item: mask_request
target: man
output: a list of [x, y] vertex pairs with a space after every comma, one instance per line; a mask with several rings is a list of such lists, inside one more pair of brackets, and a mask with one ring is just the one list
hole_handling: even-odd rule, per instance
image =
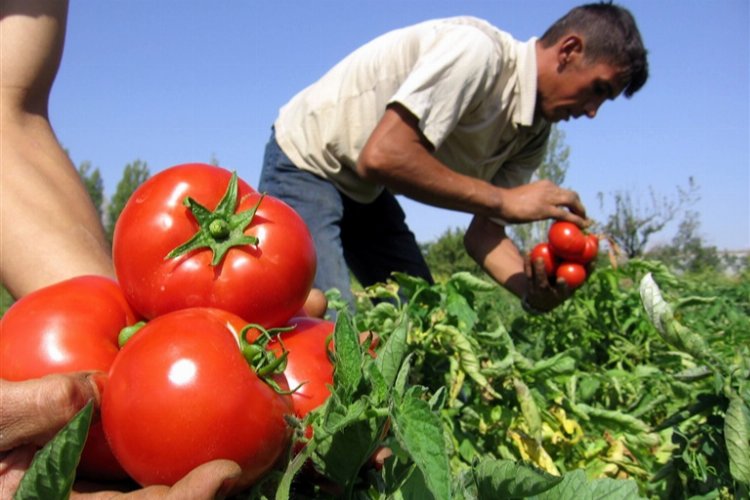
[[475, 214], [464, 238], [467, 251], [496, 281], [520, 297], [528, 311], [543, 312], [553, 309], [571, 295], [564, 282], [550, 284], [538, 263], [529, 264], [506, 234], [505, 225], [554, 218], [585, 226], [585, 213], [577, 194], [546, 181], [528, 183], [544, 154], [551, 123], [586, 116], [592, 119], [602, 103], [623, 93], [628, 97], [640, 89], [647, 79], [646, 53], [633, 17], [627, 10], [613, 4], [592, 4], [575, 8], [549, 28], [542, 38], [521, 42], [480, 19], [464, 17], [428, 21], [383, 35], [350, 54], [314, 84], [301, 91], [281, 109], [267, 148], [259, 188], [290, 203], [308, 223], [319, 251], [316, 288], [338, 288], [350, 303], [349, 269], [364, 286], [385, 280], [394, 270], [432, 279], [393, 192], [428, 204]]

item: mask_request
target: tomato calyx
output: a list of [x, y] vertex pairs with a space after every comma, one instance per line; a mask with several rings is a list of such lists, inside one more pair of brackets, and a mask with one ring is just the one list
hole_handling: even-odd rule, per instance
[[212, 252], [211, 266], [216, 266], [220, 263], [230, 248], [245, 245], [257, 245], [259, 241], [257, 237], [243, 233], [252, 220], [265, 195], [263, 193], [254, 207], [239, 213], [235, 213], [238, 203], [238, 178], [236, 172], [233, 172], [226, 191], [213, 212], [208, 209], [189, 196], [184, 199], [183, 204], [189, 208], [199, 225], [199, 229], [189, 240], [175, 248], [166, 255], [165, 260], [181, 256], [198, 249], [209, 248]]
[[122, 348], [131, 337], [139, 330], [146, 325], [146, 321], [140, 321], [132, 325], [125, 327], [121, 329], [118, 335], [118, 347]]
[[[268, 330], [258, 324], [249, 323], [243, 328], [238, 337], [240, 349], [248, 364], [263, 381], [278, 393], [284, 395], [290, 395], [297, 391], [304, 383], [300, 383], [297, 387], [288, 390], [282, 389], [274, 379], [276, 375], [283, 374], [287, 365], [288, 351], [283, 344], [280, 337], [277, 337], [283, 352], [277, 357], [267, 346], [271, 339], [279, 333], [291, 330], [291, 327], [281, 327]], [[260, 333], [257, 338], [251, 342], [246, 337], [251, 330], [256, 330]]]

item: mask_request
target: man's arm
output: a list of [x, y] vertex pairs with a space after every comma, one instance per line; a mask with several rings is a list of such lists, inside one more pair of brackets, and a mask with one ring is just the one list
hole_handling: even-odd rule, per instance
[[48, 98], [62, 56], [67, 12], [67, 1], [53, 1], [3, 0], [0, 12], [0, 42], [2, 49], [0, 72], [0, 128], [2, 132], [0, 154], [0, 279], [15, 297], [19, 297], [39, 288], [70, 277], [83, 274], [114, 275], [107, 241], [98, 215], [76, 170], [57, 140], [48, 118]]
[[548, 279], [542, 262], [531, 263], [529, 256], [523, 256], [513, 242], [507, 235], [504, 227], [483, 216], [474, 216], [464, 236], [464, 244], [470, 256], [496, 281], [524, 301], [526, 305], [540, 312], [550, 311], [571, 296], [572, 292], [563, 281], [559, 284], [551, 283]]
[[418, 201], [443, 208], [466, 212], [485, 217], [498, 218], [510, 222], [527, 222], [552, 218], [569, 221], [582, 226], [585, 218], [585, 210], [576, 193], [559, 187], [548, 181], [540, 181], [510, 189], [495, 186], [488, 182], [455, 172], [432, 156], [432, 146], [420, 132], [417, 118], [402, 106], [396, 104], [389, 107], [369, 138], [357, 162], [357, 171], [363, 178], [382, 184]]

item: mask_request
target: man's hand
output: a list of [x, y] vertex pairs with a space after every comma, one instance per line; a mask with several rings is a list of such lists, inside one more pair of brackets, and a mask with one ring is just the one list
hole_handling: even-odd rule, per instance
[[560, 305], [572, 295], [572, 291], [567, 285], [564, 280], [560, 280], [556, 283], [552, 283], [547, 275], [545, 269], [544, 262], [540, 257], [533, 262], [528, 254], [524, 259], [524, 271], [529, 284], [526, 295], [523, 299], [527, 308], [540, 313], [548, 312]]
[[0, 451], [4, 452], [26, 444], [41, 447], [48, 441], [90, 400], [94, 399], [95, 407], [99, 405], [101, 380], [104, 374], [98, 373], [53, 374], [42, 378], [18, 382], [12, 382], [0, 379], [1, 406], [0, 419]]
[[[12, 498], [37, 449], [50, 440], [88, 401], [93, 400], [98, 409], [104, 374], [97, 372], [82, 372], [78, 373], [50, 375], [42, 378], [19, 382], [13, 382], [0, 379], [0, 499]], [[118, 491], [104, 490], [101, 485], [76, 484], [72, 498], [82, 498], [95, 500], [113, 498], [140, 499], [172, 498], [211, 499], [219, 495], [227, 495], [234, 487], [242, 472], [238, 464], [228, 460], [216, 460], [197, 467], [172, 487], [162, 486], [153, 486], [124, 494]]]
[[576, 192], [562, 188], [547, 180], [542, 180], [510, 189], [502, 189], [502, 202], [499, 218], [509, 223], [527, 222], [550, 219], [562, 220], [574, 223], [580, 227], [584, 227], [588, 225], [585, 208]]

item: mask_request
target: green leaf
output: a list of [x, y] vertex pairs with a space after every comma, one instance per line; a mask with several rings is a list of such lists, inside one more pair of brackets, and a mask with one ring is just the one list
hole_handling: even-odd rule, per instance
[[463, 270], [462, 272], [453, 273], [449, 281], [456, 285], [461, 289], [476, 292], [487, 292], [494, 291], [497, 287], [497, 285]]
[[62, 430], [36, 454], [30, 467], [25, 473], [15, 494], [14, 499], [18, 500], [33, 499], [65, 499], [70, 495], [81, 453], [85, 444], [93, 413], [93, 401], [83, 407]]
[[524, 371], [524, 375], [531, 375], [540, 380], [544, 380], [558, 376], [572, 374], [575, 370], [577, 362], [577, 358], [580, 357], [580, 350], [573, 348], [557, 354], [551, 357], [540, 360], [534, 363], [533, 367], [529, 370]]
[[478, 464], [475, 473], [475, 479], [478, 491], [478, 498], [483, 499], [527, 497], [547, 491], [562, 481], [564, 477], [554, 476], [538, 469], [508, 460], [485, 460]]
[[398, 401], [403, 396], [406, 391], [409, 375], [411, 367], [411, 362], [413, 355], [409, 354], [406, 358], [402, 364], [395, 381], [393, 385], [393, 393], [399, 398], [395, 399]]
[[750, 485], [750, 410], [743, 400], [736, 394], [732, 393], [730, 399], [724, 422], [724, 433], [729, 459], [730, 472], [733, 478], [739, 482]]
[[[333, 337], [335, 349], [334, 382], [337, 392], [342, 390], [346, 398], [355, 394], [362, 379], [362, 354], [357, 333], [353, 326], [350, 316], [346, 311], [341, 311], [337, 317]], [[348, 398], [345, 402], [349, 402]]]
[[535, 500], [592, 500], [596, 499], [619, 500], [631, 500], [643, 498], [639, 495], [637, 485], [633, 480], [619, 480], [606, 478], [589, 481], [583, 470], [575, 470], [564, 475], [562, 480], [555, 486], [538, 495], [529, 497]]
[[[344, 486], [351, 487], [359, 473], [362, 466], [370, 457], [378, 445], [378, 439], [382, 429], [384, 418], [368, 418], [365, 413], [367, 408], [364, 398], [347, 407], [339, 404], [327, 409], [322, 426], [314, 425], [313, 438], [315, 445], [315, 453], [312, 458], [317, 469], [332, 480]], [[330, 397], [327, 406], [332, 404]]]
[[390, 335], [382, 349], [378, 352], [378, 356], [375, 362], [388, 387], [392, 387], [395, 382], [408, 348], [407, 341], [407, 334], [409, 327], [409, 323], [406, 315], [403, 315], [400, 322]]
[[451, 478], [450, 467], [443, 434], [442, 423], [439, 416], [431, 411], [429, 404], [425, 401], [415, 396], [415, 392], [410, 390], [399, 405], [394, 406], [392, 414], [393, 427], [396, 437], [401, 445], [421, 471], [430, 490], [436, 499], [447, 499], [451, 497]]
[[638, 433], [650, 433], [652, 429], [642, 420], [625, 413], [618, 411], [593, 407], [583, 403], [578, 403], [576, 406], [578, 410], [582, 411], [590, 418], [607, 421], [609, 425], [616, 424], [617, 428], [611, 430], [620, 430], [625, 432]]

